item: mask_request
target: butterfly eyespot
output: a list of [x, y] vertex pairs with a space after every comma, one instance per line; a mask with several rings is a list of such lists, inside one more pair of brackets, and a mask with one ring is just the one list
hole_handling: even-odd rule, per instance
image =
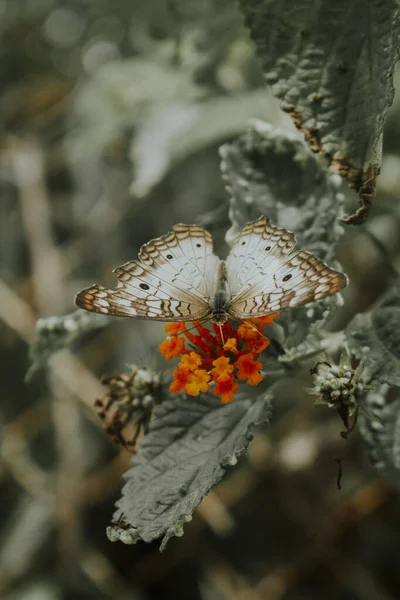
[[283, 282], [286, 282], [292, 278], [292, 274], [289, 274], [284, 277], [283, 278]]
[[196, 247], [200, 248], [202, 246], [200, 245], [202, 244], [198, 243], [197, 242]]
[[173, 260], [173, 256], [171, 254], [167, 254], [169, 255], [166, 255], [166, 258], [171, 260], [172, 258]]
[[149, 290], [149, 285], [145, 284], [146, 283], [142, 283], [138, 286], [142, 289], [145, 290]]
[[265, 251], [269, 251], [271, 248], [271, 246], [267, 246], [265, 249]]
[[245, 245], [246, 242], [244, 240], [241, 244], [242, 246]]

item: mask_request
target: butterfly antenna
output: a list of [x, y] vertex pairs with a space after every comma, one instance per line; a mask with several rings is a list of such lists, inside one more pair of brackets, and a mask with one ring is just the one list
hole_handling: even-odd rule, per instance
[[[186, 325], [191, 321], [186, 321], [185, 324], [186, 329], [189, 332], [194, 331], [196, 328], [196, 326], [192, 325], [194, 326], [188, 327]], [[200, 319], [198, 321], [202, 326], [206, 324], [209, 319], [207, 316], [206, 318]]]
[[252, 323], [248, 321], [244, 321], [243, 324], [247, 326], [248, 328], [253, 330], [257, 332], [260, 336], [264, 338], [268, 341], [270, 342], [269, 338], [267, 338], [264, 334], [260, 332], [256, 326]]
[[219, 328], [221, 336], [222, 343], [223, 347], [225, 343], [224, 340], [223, 332], [221, 323], [218, 323]]

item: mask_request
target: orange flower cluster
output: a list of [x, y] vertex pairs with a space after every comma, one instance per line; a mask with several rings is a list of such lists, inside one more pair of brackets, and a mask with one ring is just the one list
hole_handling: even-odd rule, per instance
[[248, 385], [256, 385], [261, 382], [263, 378], [260, 372], [262, 364], [258, 359], [262, 351], [269, 345], [269, 341], [263, 334], [265, 325], [271, 324], [273, 320], [279, 317], [279, 313], [274, 313], [268, 316], [242, 322], [236, 330], [228, 321], [223, 324], [221, 330], [216, 324], [212, 324], [212, 330], [205, 327], [198, 321], [193, 322], [195, 333], [187, 328], [185, 322], [172, 323], [165, 326], [165, 330], [169, 335], [167, 339], [160, 344], [160, 352], [169, 360], [176, 357], [181, 357], [178, 367], [173, 372], [173, 381], [170, 386], [170, 392], [178, 392], [183, 391], [190, 396], [197, 396], [201, 392], [208, 392], [210, 384], [214, 384], [213, 393], [221, 398], [223, 404], [231, 401], [239, 387], [237, 380], [246, 381]]

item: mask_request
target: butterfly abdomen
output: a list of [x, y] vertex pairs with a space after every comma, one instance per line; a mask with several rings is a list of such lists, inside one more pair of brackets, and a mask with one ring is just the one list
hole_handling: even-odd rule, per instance
[[228, 285], [228, 274], [225, 261], [221, 260], [219, 263], [217, 272], [215, 288], [215, 292], [212, 298], [211, 305], [211, 322], [221, 324], [227, 320], [227, 314], [226, 309], [230, 296]]

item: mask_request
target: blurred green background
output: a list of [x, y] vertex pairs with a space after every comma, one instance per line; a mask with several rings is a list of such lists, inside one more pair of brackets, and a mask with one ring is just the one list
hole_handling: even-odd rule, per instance
[[[247, 456], [204, 501], [185, 530], [184, 538], [171, 540], [163, 555], [156, 544], [131, 546], [109, 542], [105, 534], [131, 455], [110, 443], [92, 406], [104, 392], [98, 377], [123, 370], [133, 363], [165, 369], [156, 347], [164, 336], [162, 324], [122, 320], [84, 336], [52, 358], [47, 372], [41, 370], [26, 384], [23, 379], [29, 367], [28, 348], [38, 318], [72, 312], [75, 292], [95, 282], [113, 286], [112, 269], [136, 256], [141, 244], [168, 231], [175, 222], [197, 222], [207, 227], [217, 238], [217, 250], [224, 251], [223, 234], [229, 226], [228, 211], [229, 199], [220, 177], [218, 147], [243, 132], [250, 117], [260, 118], [280, 127], [294, 129], [267, 89], [237, 9], [230, 0], [191, 2], [180, 0], [0, 0], [0, 25], [2, 37], [0, 199], [0, 312], [2, 388], [1, 409], [0, 522], [0, 597], [9, 600], [119, 599], [148, 600], [155, 598], [218, 600], [304, 599], [393, 600], [399, 597], [400, 511], [397, 494], [374, 472], [357, 430], [345, 441], [339, 436], [343, 427], [335, 412], [316, 408], [304, 388], [311, 383], [306, 377], [285, 382], [279, 404], [275, 402], [269, 430], [257, 433]], [[367, 223], [359, 228], [347, 227], [337, 254], [351, 281], [333, 327], [341, 328], [354, 314], [366, 310], [388, 288], [400, 266], [400, 101], [396, 96], [386, 125], [383, 166], [375, 205]], [[345, 457], [342, 491], [336, 489], [337, 457]], [[348, 192], [348, 210], [355, 208], [355, 197]]]

